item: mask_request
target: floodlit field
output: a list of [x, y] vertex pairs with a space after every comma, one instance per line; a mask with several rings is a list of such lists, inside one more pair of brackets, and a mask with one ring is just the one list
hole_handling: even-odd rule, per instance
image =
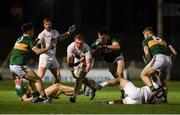
[[[168, 83], [169, 87], [169, 91], [168, 98], [169, 104], [167, 105], [144, 105], [146, 104], [138, 105], [109, 105], [105, 104], [105, 101], [110, 100], [116, 99], [119, 97], [120, 93], [118, 88], [116, 87], [111, 87], [105, 88], [97, 92], [96, 95], [95, 99], [93, 101], [89, 100], [89, 97], [83, 96], [79, 96], [77, 102], [78, 103], [72, 104], [69, 102], [69, 97], [64, 95], [60, 95], [58, 99], [53, 100], [53, 103], [45, 105], [46, 104], [41, 103], [33, 104], [30, 102], [26, 103], [24, 102], [20, 102], [14, 90], [14, 86], [12, 82], [13, 81], [0, 81], [0, 114], [31, 114], [84, 114], [124, 114], [122, 113], [130, 114], [134, 113], [139, 114], [155, 114], [159, 113], [166, 114], [172, 113], [170, 114], [176, 114], [180, 113], [180, 82], [170, 82]], [[142, 86], [142, 82], [133, 82], [138, 86]], [[50, 84], [46, 84], [46, 86], [48, 85]]]

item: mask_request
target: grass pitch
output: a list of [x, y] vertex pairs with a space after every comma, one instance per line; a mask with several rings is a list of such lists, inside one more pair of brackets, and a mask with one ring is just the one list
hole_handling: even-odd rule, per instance
[[[30, 102], [20, 102], [16, 94], [14, 89], [14, 85], [12, 81], [0, 81], [0, 114], [134, 114], [132, 113], [139, 114], [176, 114], [180, 113], [180, 82], [169, 82], [168, 84], [169, 88], [168, 99], [168, 104], [164, 105], [150, 105], [146, 104], [132, 105], [109, 105], [105, 104], [105, 101], [109, 101], [111, 100], [118, 99], [119, 96], [120, 98], [120, 92], [118, 88], [116, 87], [108, 87], [103, 89], [99, 91], [97, 91], [95, 99], [92, 101], [88, 99], [91, 97], [83, 96], [79, 96], [77, 102], [78, 103], [71, 104], [69, 101], [69, 97], [64, 95], [60, 95], [58, 99], [53, 100], [53, 103], [45, 105], [46, 104], [41, 103], [33, 104]], [[144, 84], [141, 82], [132, 82], [137, 86], [141, 86]], [[47, 87], [50, 84], [46, 84]]]

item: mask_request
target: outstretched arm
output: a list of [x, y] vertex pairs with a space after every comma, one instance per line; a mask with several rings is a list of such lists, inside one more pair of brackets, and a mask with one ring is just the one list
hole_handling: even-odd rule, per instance
[[63, 34], [60, 35], [57, 39], [60, 41], [67, 39], [70, 35], [76, 31], [76, 25], [71, 25], [73, 26], [70, 26], [67, 32]]

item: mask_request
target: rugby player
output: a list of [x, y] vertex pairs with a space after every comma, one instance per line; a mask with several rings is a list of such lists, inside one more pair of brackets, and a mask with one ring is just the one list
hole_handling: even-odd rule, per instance
[[[121, 50], [120, 44], [117, 39], [114, 39], [110, 37], [110, 33], [108, 28], [104, 27], [102, 27], [98, 29], [98, 37], [96, 41], [91, 45], [91, 52], [93, 53], [97, 51], [97, 52], [101, 54], [105, 61], [106, 63], [107, 61], [108, 68], [111, 73], [114, 77], [115, 78], [119, 78], [117, 77], [124, 78], [123, 74], [124, 68], [124, 59], [123, 54]], [[122, 97], [123, 99], [124, 97], [124, 92], [122, 88], [120, 86]]]
[[70, 102], [74, 103], [76, 102], [76, 98], [79, 94], [79, 92], [81, 88], [82, 84], [84, 84], [89, 87], [92, 91], [90, 100], [92, 100], [95, 96], [96, 89], [95, 86], [95, 82], [92, 80], [90, 80], [85, 77], [88, 72], [90, 71], [92, 64], [92, 56], [90, 52], [90, 47], [85, 43], [84, 39], [85, 39], [83, 35], [79, 34], [74, 37], [74, 42], [73, 42], [68, 46], [67, 51], [67, 64], [69, 68], [72, 73], [73, 77], [76, 79], [75, 91], [74, 95], [70, 98]]
[[[155, 36], [154, 32], [153, 31], [152, 27], [148, 27], [144, 29], [143, 34], [145, 39], [144, 39], [142, 43], [144, 52], [146, 58], [149, 63], [146, 66], [141, 73], [141, 78], [146, 85], [151, 89], [153, 95], [155, 95], [161, 90], [165, 90], [164, 96], [167, 97], [167, 88], [165, 79], [169, 72], [172, 65], [171, 55], [176, 55], [177, 53], [176, 51], [171, 44], [170, 44], [161, 37]], [[153, 85], [151, 79], [152, 76], [158, 72], [160, 72], [160, 78], [162, 82], [163, 88], [162, 87], [156, 88]], [[170, 50], [172, 52], [169, 52], [169, 48]]]
[[[76, 29], [76, 26], [74, 25], [72, 25], [66, 33], [60, 35], [58, 31], [54, 29], [52, 29], [52, 23], [50, 19], [49, 18], [45, 18], [43, 21], [44, 29], [38, 36], [38, 39], [37, 46], [45, 48], [46, 47], [50, 44], [51, 39], [55, 39], [55, 40], [57, 44], [57, 40], [63, 40], [69, 37], [69, 35], [73, 33]], [[49, 68], [52, 74], [54, 75], [55, 79], [54, 83], [59, 83], [61, 78], [60, 71], [59, 63], [58, 62], [56, 58], [56, 46], [54, 49], [50, 50], [49, 51], [44, 53], [39, 56], [38, 75], [42, 78], [43, 77], [45, 73], [47, 68]]]
[[31, 85], [33, 93], [33, 99], [32, 99], [35, 103], [38, 99], [37, 93], [38, 95], [39, 93], [42, 97], [44, 101], [44, 103], [48, 103], [49, 101], [45, 93], [43, 83], [42, 85], [42, 81], [37, 75], [30, 67], [26, 65], [28, 58], [28, 54], [32, 51], [36, 53], [36, 54], [40, 54], [48, 51], [49, 50], [53, 49], [55, 46], [55, 41], [51, 40], [49, 45], [45, 48], [42, 48], [40, 49], [36, 46], [35, 45], [32, 38], [33, 38], [34, 34], [34, 29], [32, 24], [30, 23], [24, 23], [21, 28], [23, 33], [23, 35], [17, 39], [12, 52], [10, 59], [10, 63], [9, 67], [13, 77], [18, 76], [22, 78], [24, 78], [28, 80], [30, 85]]
[[[101, 83], [97, 85], [97, 88], [100, 89], [106, 86], [109, 86], [120, 85], [120, 87], [124, 89], [125, 93], [125, 98], [116, 100], [114, 101], [108, 101], [105, 103], [110, 104], [163, 104], [165, 100], [165, 99], [162, 94], [162, 92], [158, 92], [158, 94], [152, 98], [151, 99], [152, 94], [150, 93], [152, 93], [149, 87], [147, 86], [142, 87], [140, 88], [135, 86], [132, 82], [120, 77], [116, 78], [115, 78], [111, 80], [104, 82]], [[158, 82], [153, 82], [153, 85], [157, 88], [159, 87], [160, 83]]]
[[[46, 94], [49, 99], [53, 99], [54, 97], [58, 97], [60, 94], [64, 94], [68, 96], [72, 96], [74, 93], [74, 88], [69, 86], [64, 85], [59, 83], [55, 83], [57, 84], [54, 84], [46, 88], [45, 91]], [[14, 77], [13, 80], [14, 78], [15, 88], [16, 92], [19, 97], [21, 101], [26, 101], [24, 102], [32, 101], [32, 88], [30, 86], [26, 86], [23, 82], [23, 79], [20, 77]], [[38, 101], [42, 101], [42, 97], [40, 96]]]

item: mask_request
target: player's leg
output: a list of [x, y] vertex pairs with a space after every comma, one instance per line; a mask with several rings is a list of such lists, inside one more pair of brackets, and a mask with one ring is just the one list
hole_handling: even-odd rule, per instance
[[114, 104], [123, 104], [123, 101], [121, 100], [116, 100], [112, 101], [108, 101], [105, 103], [111, 105]]
[[[150, 77], [151, 77], [156, 73], [156, 69], [155, 71], [151, 66], [151, 63], [150, 63], [147, 65], [146, 66], [142, 71], [141, 74], [141, 78], [146, 85], [151, 88], [152, 86], [153, 88], [152, 82]], [[152, 89], [155, 90], [155, 89], [156, 88]]]
[[60, 94], [60, 92], [63, 93], [68, 96], [72, 96], [74, 93], [74, 87], [64, 85], [60, 84], [58, 85], [59, 89], [58, 91], [60, 91], [56, 93], [58, 94], [56, 95]]
[[50, 68], [51, 73], [52, 73], [55, 78], [55, 82], [54, 80], [53, 84], [58, 83], [60, 83], [61, 76], [60, 73], [60, 68], [58, 67], [56, 68]]
[[164, 68], [165, 60], [164, 55], [158, 54], [159, 55], [155, 55], [149, 64], [147, 65], [146, 66], [141, 73], [141, 78], [146, 85], [151, 89], [152, 93], [153, 96], [151, 97], [155, 96], [159, 91], [162, 91], [162, 87], [160, 85], [159, 88], [156, 88], [154, 87], [152, 82], [151, 79], [156, 73], [158, 71], [162, 70]]
[[37, 75], [32, 69], [28, 68], [26, 69], [27, 73], [24, 77], [26, 79], [30, 81], [28, 82], [32, 82], [30, 83], [36, 87], [31, 87], [33, 88], [37, 88], [32, 90], [35, 90], [33, 91], [37, 90], [41, 96], [42, 96], [43, 100], [47, 100], [47, 97], [44, 90], [44, 86], [42, 82], [41, 77], [40, 79]]
[[44, 76], [46, 72], [46, 68], [44, 67], [38, 67], [38, 75], [40, 78], [44, 78], [42, 77]]
[[94, 99], [97, 88], [96, 85], [97, 85], [95, 81], [91, 79], [85, 78], [83, 80], [83, 84], [84, 84], [89, 87], [92, 91], [90, 100], [93, 100]]
[[[116, 69], [118, 77], [123, 78], [124, 78], [123, 74], [124, 68], [124, 60], [122, 59], [120, 60], [119, 60], [115, 63], [117, 63], [117, 71]], [[125, 97], [125, 93], [122, 87], [120, 86], [119, 86], [121, 93], [121, 97], [124, 98]]]
[[58, 63], [57, 59], [55, 59], [51, 61], [51, 65], [49, 67], [51, 72], [55, 78], [54, 85], [56, 83], [60, 83], [61, 76], [60, 71], [60, 67]]
[[78, 68], [74, 70], [72, 74], [73, 76], [76, 80], [76, 82], [74, 90], [75, 90], [74, 95], [70, 98], [70, 102], [75, 103], [76, 101], [76, 97], [80, 94], [80, 90], [82, 86], [83, 82], [84, 79], [86, 74], [87, 74], [84, 69], [83, 66], [82, 68]]
[[46, 57], [40, 56], [39, 60], [38, 69], [38, 76], [41, 78], [43, 78], [44, 74], [45, 75], [48, 64], [48, 62], [46, 58], [48, 57]]

